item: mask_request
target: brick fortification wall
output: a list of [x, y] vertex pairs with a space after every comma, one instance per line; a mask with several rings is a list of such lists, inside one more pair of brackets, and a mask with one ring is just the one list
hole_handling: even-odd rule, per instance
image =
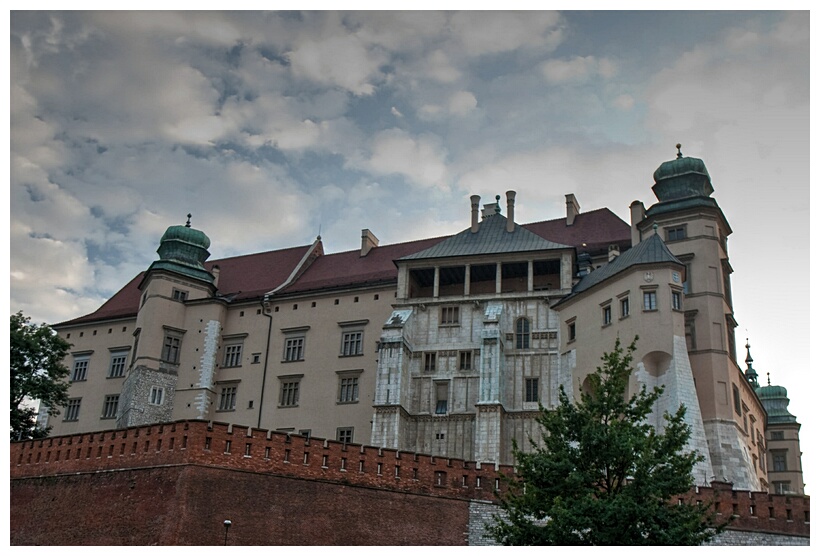
[[[227, 543], [237, 545], [395, 545], [406, 544], [429, 545], [488, 544], [482, 528], [495, 508], [493, 490], [499, 485], [496, 472], [511, 473], [512, 469], [365, 446], [353, 445], [203, 421], [178, 422], [10, 444], [11, 498], [11, 544], [76, 545], [207, 545], [224, 543], [223, 520], [232, 520]], [[763, 533], [785, 545], [809, 538], [809, 498], [732, 491], [730, 485], [713, 484], [713, 488], [702, 488], [690, 494], [705, 503], [717, 503], [718, 512], [736, 514], [731, 531]]]

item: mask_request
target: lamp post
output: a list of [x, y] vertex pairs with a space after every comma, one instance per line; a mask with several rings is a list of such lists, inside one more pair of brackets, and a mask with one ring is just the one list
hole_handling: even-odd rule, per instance
[[227, 519], [223, 521], [223, 523], [225, 530], [224, 545], [227, 546], [228, 535], [228, 531], [229, 529], [232, 524], [231, 520]]

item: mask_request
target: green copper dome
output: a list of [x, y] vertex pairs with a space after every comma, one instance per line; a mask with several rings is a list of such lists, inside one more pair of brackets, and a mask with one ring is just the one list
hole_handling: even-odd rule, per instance
[[768, 385], [760, 387], [755, 390], [757, 395], [768, 414], [768, 423], [795, 423], [797, 418], [788, 411], [789, 399], [787, 395], [787, 391], [785, 387], [768, 384]]
[[653, 175], [655, 183], [652, 189], [659, 201], [663, 202], [694, 197], [709, 197], [714, 190], [711, 183], [711, 179], [704, 163], [700, 158], [684, 157], [680, 151], [681, 144], [677, 144], [678, 154], [676, 159], [662, 163]]
[[170, 226], [162, 236], [157, 252], [161, 260], [153, 262], [149, 269], [164, 269], [183, 274], [196, 279], [212, 282], [214, 277], [205, 269], [204, 264], [210, 255], [208, 251], [210, 240], [204, 232], [190, 227], [190, 215], [189, 213], [187, 224]]

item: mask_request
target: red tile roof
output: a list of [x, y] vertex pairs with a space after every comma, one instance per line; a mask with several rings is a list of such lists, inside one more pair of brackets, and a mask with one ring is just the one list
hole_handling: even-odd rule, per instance
[[[394, 260], [427, 249], [450, 236], [438, 237], [375, 247], [363, 258], [358, 250], [319, 256], [295, 282], [279, 292], [288, 294], [308, 292], [324, 289], [360, 286], [395, 281], [398, 275]], [[220, 266], [218, 293], [235, 301], [258, 298], [284, 283], [311, 246], [302, 246], [210, 261], [205, 265], [210, 271], [215, 264]], [[521, 225], [544, 239], [589, 251], [604, 249], [610, 244], [617, 243], [623, 249], [628, 248], [631, 238], [630, 226], [608, 209], [604, 208], [577, 215], [573, 226], [567, 226], [564, 218]], [[133, 279], [95, 312], [58, 324], [62, 326], [136, 316], [139, 304], [140, 293], [138, 287], [144, 276], [144, 271]]]

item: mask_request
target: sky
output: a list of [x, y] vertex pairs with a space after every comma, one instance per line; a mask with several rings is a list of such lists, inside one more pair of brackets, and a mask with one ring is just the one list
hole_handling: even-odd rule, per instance
[[810, 221], [809, 12], [600, 12], [102, 12], [12, 11], [10, 17], [10, 313], [21, 310], [37, 322], [55, 323], [90, 313], [154, 260], [162, 232], [192, 215], [192, 225], [211, 237], [211, 259], [309, 244], [321, 233], [326, 254], [359, 248], [361, 228], [368, 228], [385, 244], [455, 233], [469, 227], [469, 195], [479, 194], [483, 204], [511, 189], [516, 191], [516, 221], [523, 223], [563, 217], [566, 193], [575, 193], [583, 212], [607, 206], [627, 223], [632, 200], [654, 204], [652, 173], [662, 162], [673, 159], [679, 142], [684, 155], [703, 159], [709, 171], [717, 199], [733, 230], [729, 244], [739, 361], [744, 361], [746, 336], [761, 380], [786, 386], [802, 429], [804, 480], [812, 492], [817, 421], [812, 414], [809, 338]]

